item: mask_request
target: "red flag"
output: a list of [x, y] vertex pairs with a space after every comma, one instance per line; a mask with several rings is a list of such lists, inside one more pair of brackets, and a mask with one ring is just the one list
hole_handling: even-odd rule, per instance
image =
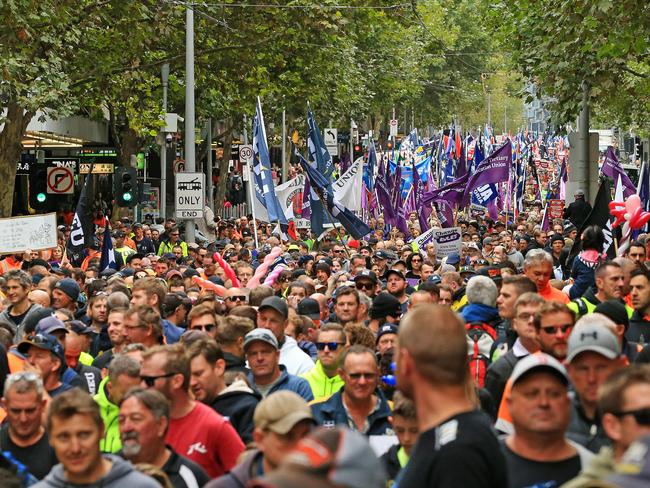
[[459, 159], [461, 154], [462, 144], [461, 140], [460, 131], [456, 131], [455, 143], [456, 155], [456, 159]]

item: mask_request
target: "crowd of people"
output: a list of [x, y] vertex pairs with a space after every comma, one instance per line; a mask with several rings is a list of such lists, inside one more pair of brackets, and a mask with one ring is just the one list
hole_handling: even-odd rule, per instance
[[[0, 486], [105, 487], [399, 487], [633, 487], [650, 485], [650, 273], [650, 236], [639, 235], [625, 255], [609, 261], [602, 253], [604, 236], [598, 227], [581, 228], [584, 208], [577, 205], [545, 232], [531, 216], [457, 219], [463, 236], [460, 251], [441, 255], [434, 241], [418, 249], [411, 237], [385, 227], [381, 218], [372, 221], [373, 233], [365, 240], [351, 239], [337, 228], [317, 242], [304, 230], [289, 242], [263, 222], [215, 219], [202, 244], [187, 242], [173, 218], [158, 224], [114, 221], [110, 237], [99, 225], [95, 243], [81, 263], [70, 263], [65, 250], [70, 229], [60, 227], [58, 248], [4, 256], [0, 263], [0, 385], [3, 395], [0, 411]], [[102, 240], [112, 238], [116, 266], [100, 269]], [[572, 256], [574, 241], [581, 241], [581, 251]]]

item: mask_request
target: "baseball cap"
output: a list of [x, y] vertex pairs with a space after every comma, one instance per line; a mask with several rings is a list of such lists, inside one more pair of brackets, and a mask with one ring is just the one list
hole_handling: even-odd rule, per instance
[[359, 280], [363, 279], [367, 279], [371, 281], [375, 284], [379, 283], [378, 282], [377, 274], [370, 270], [364, 269], [359, 271], [353, 280], [355, 283]]
[[18, 344], [17, 349], [21, 354], [26, 355], [28, 352], [30, 347], [36, 347], [40, 349], [47, 350], [56, 355], [62, 362], [63, 365], [65, 362], [64, 350], [62, 346], [55, 337], [49, 334], [37, 333], [31, 339], [27, 339]]
[[459, 273], [462, 274], [476, 274], [475, 270], [470, 266], [464, 266], [459, 269]]
[[491, 265], [483, 268], [477, 271], [477, 274], [491, 278], [493, 281], [498, 282], [502, 281], [501, 268], [495, 265]]
[[373, 300], [369, 315], [371, 319], [379, 319], [387, 316], [391, 316], [396, 318], [401, 316], [401, 305], [398, 299], [386, 292], [381, 292]]
[[378, 250], [380, 251], [375, 252], [373, 256], [376, 259], [387, 260], [391, 257], [385, 251], [381, 250]]
[[279, 345], [277, 339], [273, 333], [267, 329], [257, 328], [247, 333], [244, 339], [244, 351], [252, 343], [256, 341], [260, 341], [265, 342], [271, 345], [276, 349], [279, 349]]
[[594, 313], [599, 313], [604, 315], [611, 319], [615, 323], [624, 325], [626, 330], [629, 328], [629, 319], [625, 305], [619, 300], [614, 299], [612, 300], [607, 300], [598, 304], [594, 310]]
[[404, 274], [403, 274], [401, 270], [397, 269], [391, 269], [387, 271], [386, 275], [386, 279], [388, 279], [391, 275], [395, 275], [399, 276], [402, 280], [405, 280], [406, 279]]
[[86, 326], [82, 321], [78, 320], [73, 320], [68, 322], [70, 329], [74, 332], [79, 335], [92, 335], [93, 331], [90, 327]]
[[285, 459], [280, 468], [269, 475], [268, 480], [272, 485], [287, 488], [300, 488], [307, 486], [316, 488], [327, 487], [358, 488], [380, 488], [386, 486], [386, 474], [383, 466], [368, 442], [367, 438], [358, 432], [340, 426], [335, 428], [318, 428], [297, 443], [295, 448]]
[[51, 334], [57, 331], [63, 331], [68, 334], [68, 331], [64, 324], [59, 318], [54, 315], [49, 316], [44, 318], [39, 321], [36, 326], [36, 332], [43, 334]]
[[67, 295], [71, 299], [76, 302], [78, 300], [80, 293], [80, 287], [74, 279], [70, 278], [65, 278], [55, 283], [54, 289], [58, 289]]
[[380, 327], [380, 328], [377, 334], [377, 342], [383, 335], [390, 334], [395, 334], [397, 335], [399, 333], [399, 329], [397, 325], [393, 324], [385, 324]]
[[568, 347], [566, 360], [569, 364], [580, 353], [588, 351], [595, 352], [609, 359], [616, 359], [620, 354], [620, 350], [617, 338], [614, 333], [601, 324], [593, 323], [588, 323], [580, 324], [580, 320], [570, 334], [567, 344]]
[[460, 261], [460, 256], [459, 254], [454, 252], [455, 253], [451, 253], [447, 256], [446, 263], [446, 264], [453, 265], [457, 265]]
[[292, 244], [288, 246], [287, 251], [291, 252], [292, 251], [300, 251], [300, 247], [299, 246], [295, 244]]
[[287, 390], [282, 390], [271, 394], [261, 401], [255, 409], [253, 419], [255, 427], [282, 435], [286, 434], [299, 422], [305, 420], [315, 421], [314, 420], [311, 408], [307, 402], [295, 392]]
[[168, 271], [165, 276], [165, 279], [168, 280], [174, 277], [175, 276], [181, 278], [183, 278], [183, 274], [180, 271], [173, 269], [169, 271]]
[[113, 237], [118, 238], [124, 238], [126, 233], [120, 230], [116, 230], [114, 231], [113, 232]]
[[308, 317], [313, 320], [320, 320], [320, 306], [317, 300], [308, 297], [301, 300], [298, 304], [297, 309], [297, 313]]
[[142, 259], [144, 258], [144, 254], [135, 252], [137, 253], [130, 254], [126, 259], [126, 263], [128, 264], [134, 259]]
[[511, 382], [513, 386], [521, 379], [525, 376], [534, 371], [542, 370], [546, 370], [553, 373], [561, 379], [563, 383], [568, 385], [568, 377], [565, 368], [561, 363], [551, 356], [544, 353], [539, 352], [537, 353], [531, 354], [517, 362], [510, 377]]
[[258, 311], [261, 311], [266, 308], [270, 308], [276, 311], [282, 315], [284, 319], [288, 319], [288, 307], [285, 301], [279, 297], [275, 296], [271, 296], [264, 299], [259, 306]]

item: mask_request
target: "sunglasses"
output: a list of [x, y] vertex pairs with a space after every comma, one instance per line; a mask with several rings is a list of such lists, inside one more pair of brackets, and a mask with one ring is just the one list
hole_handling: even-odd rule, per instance
[[377, 373], [348, 373], [347, 376], [349, 376], [352, 380], [357, 381], [363, 378], [363, 379], [368, 380], [373, 380], [377, 377]]
[[147, 387], [150, 388], [154, 386], [156, 380], [162, 378], [168, 378], [179, 373], [173, 372], [165, 374], [154, 376], [141, 376], [140, 378], [142, 382], [144, 382]]
[[214, 328], [216, 324], [198, 324], [196, 325], [191, 327], [190, 330], [198, 330], [207, 332], [211, 332]]
[[567, 331], [573, 327], [573, 324], [568, 324], [560, 326], [555, 326], [541, 327], [541, 331], [542, 329], [546, 334], [553, 335], [557, 334], [558, 330], [560, 330], [563, 334], [567, 333]]
[[230, 296], [232, 297], [227, 297], [226, 300], [231, 302], [240, 301], [245, 302], [246, 300], [246, 296]]
[[622, 417], [628, 415], [632, 415], [637, 423], [644, 426], [650, 426], [650, 408], [640, 408], [642, 409], [612, 413], [617, 417]]
[[357, 283], [355, 287], [359, 290], [365, 289], [370, 290], [374, 289], [375, 285], [371, 283]]
[[326, 346], [330, 351], [336, 351], [340, 345], [344, 345], [344, 343], [338, 342], [317, 342], [316, 345], [317, 350], [323, 351], [321, 350], [324, 350]]

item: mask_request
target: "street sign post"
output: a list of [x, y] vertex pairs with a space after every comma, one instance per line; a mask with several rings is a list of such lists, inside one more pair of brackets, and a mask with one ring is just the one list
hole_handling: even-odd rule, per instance
[[327, 149], [331, 156], [338, 156], [338, 136], [336, 128], [324, 128], [324, 142]]
[[243, 144], [239, 146], [239, 160], [242, 165], [251, 164], [253, 160], [253, 148], [251, 144]]
[[177, 173], [175, 176], [175, 191], [176, 213], [176, 218], [183, 219], [198, 219], [203, 217], [203, 210], [205, 206], [205, 175], [202, 173]]
[[73, 169], [68, 167], [47, 167], [47, 194], [74, 194], [74, 180]]
[[390, 137], [396, 137], [398, 133], [398, 120], [396, 119], [391, 119], [390, 122]]

